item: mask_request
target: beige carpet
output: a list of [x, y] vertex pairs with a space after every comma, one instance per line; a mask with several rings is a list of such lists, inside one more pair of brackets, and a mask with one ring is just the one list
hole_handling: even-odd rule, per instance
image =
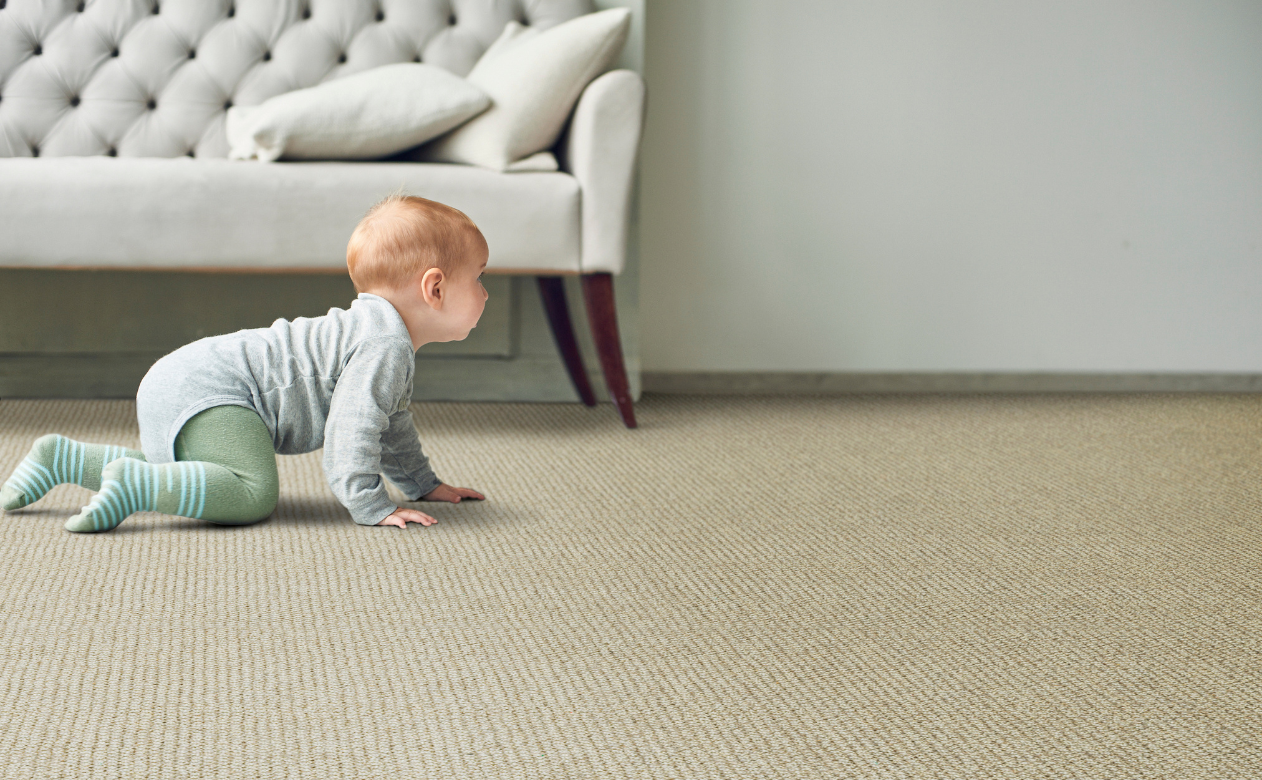
[[[485, 504], [421, 505], [441, 519], [433, 528], [367, 528], [354, 525], [322, 482], [319, 453], [281, 459], [282, 497], [272, 520], [235, 530], [147, 512], [104, 535], [71, 535], [60, 526], [91, 494], [63, 485], [35, 506], [0, 516], [0, 776], [13, 778], [1262, 778], [1262, 397], [1189, 395], [782, 398], [645, 397], [639, 431], [621, 430], [610, 406], [417, 404], [416, 420], [440, 477], [485, 491]], [[0, 401], [0, 469], [6, 477], [42, 432], [137, 447], [133, 405], [127, 401]]]

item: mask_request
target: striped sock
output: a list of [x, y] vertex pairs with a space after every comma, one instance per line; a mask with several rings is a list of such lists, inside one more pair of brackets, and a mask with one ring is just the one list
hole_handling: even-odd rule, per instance
[[130, 458], [122, 458], [106, 466], [102, 473], [100, 490], [80, 512], [68, 520], [64, 527], [71, 532], [95, 532], [112, 530], [132, 514], [139, 511], [155, 511], [201, 519], [206, 511], [208, 479], [221, 478], [220, 471], [235, 479], [233, 474], [217, 464], [189, 461], [157, 465]]
[[0, 489], [0, 505], [6, 511], [26, 506], [40, 499], [59, 483], [74, 483], [95, 491], [100, 489], [102, 468], [111, 462], [123, 457], [129, 457], [144, 461], [144, 455], [140, 452], [113, 445], [81, 443], [57, 434], [48, 434], [36, 440], [27, 456]]

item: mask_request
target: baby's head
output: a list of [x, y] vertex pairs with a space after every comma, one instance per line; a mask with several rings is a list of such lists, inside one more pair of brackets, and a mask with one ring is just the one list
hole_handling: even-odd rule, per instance
[[486, 302], [486, 292], [479, 280], [488, 258], [488, 244], [474, 222], [457, 209], [425, 198], [397, 195], [389, 196], [371, 208], [353, 232], [347, 248], [347, 266], [357, 292], [372, 293], [387, 298], [403, 317], [416, 342], [463, 340], [477, 323]]
[[373, 206], [360, 222], [351, 236], [347, 249], [347, 263], [351, 279], [358, 292], [391, 291], [406, 289], [431, 268], [438, 268], [448, 279], [472, 273], [476, 277], [488, 255], [487, 243], [475, 223], [461, 211], [444, 204], [418, 197], [392, 194]]

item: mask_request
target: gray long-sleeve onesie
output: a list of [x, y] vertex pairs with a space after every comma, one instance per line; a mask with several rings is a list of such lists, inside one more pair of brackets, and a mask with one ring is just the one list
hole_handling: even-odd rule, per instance
[[190, 343], [156, 361], [142, 381], [136, 395], [142, 450], [150, 463], [174, 462], [174, 440], [185, 422], [200, 411], [218, 405], [239, 405], [257, 412], [271, 433], [276, 453], [300, 454], [324, 447], [323, 468], [330, 487], [358, 524], [374, 525], [396, 509], [381, 480], [383, 473], [413, 501], [441, 485], [423, 452], [409, 411], [416, 357], [403, 319], [389, 301], [371, 293], [360, 293], [348, 311], [332, 307], [324, 317], [277, 319], [269, 328], [247, 329]]

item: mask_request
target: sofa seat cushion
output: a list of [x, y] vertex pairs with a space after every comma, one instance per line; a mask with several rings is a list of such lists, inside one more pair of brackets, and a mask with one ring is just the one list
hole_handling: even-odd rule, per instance
[[310, 162], [267, 165], [213, 159], [68, 157], [64, 158], [0, 158], [0, 267], [186, 268], [344, 270], [346, 244], [355, 225], [373, 203], [395, 190], [443, 202], [464, 211], [481, 227], [490, 247], [490, 272], [579, 272], [580, 189], [574, 177], [564, 173], [499, 173], [468, 166], [403, 162]]

